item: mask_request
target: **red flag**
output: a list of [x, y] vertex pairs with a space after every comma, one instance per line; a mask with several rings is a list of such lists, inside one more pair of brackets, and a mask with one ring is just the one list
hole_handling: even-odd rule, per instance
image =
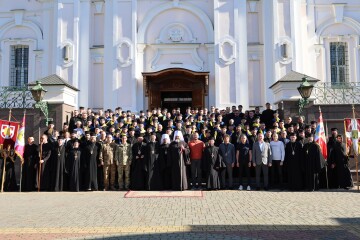
[[323, 120], [322, 113], [320, 110], [320, 114], [319, 118], [318, 123], [315, 134], [315, 141], [317, 142], [321, 149], [322, 154], [325, 160], [326, 158], [327, 160], [327, 151], [326, 138], [325, 133]]
[[7, 149], [9, 145], [11, 149], [13, 149], [17, 136], [20, 123], [16, 122], [13, 122], [4, 120], [0, 120], [0, 145], [1, 145], [3, 149]]

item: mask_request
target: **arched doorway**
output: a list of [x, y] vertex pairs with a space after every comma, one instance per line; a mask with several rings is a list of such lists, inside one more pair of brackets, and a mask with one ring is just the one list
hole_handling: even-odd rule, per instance
[[180, 107], [183, 112], [186, 107], [201, 108], [205, 107], [205, 98], [208, 94], [208, 84], [209, 72], [197, 72], [180, 68], [172, 68], [156, 72], [144, 73], [143, 74], [145, 96], [148, 100], [148, 105], [149, 109], [160, 107], [164, 108], [165, 107], [170, 109], [176, 107]]

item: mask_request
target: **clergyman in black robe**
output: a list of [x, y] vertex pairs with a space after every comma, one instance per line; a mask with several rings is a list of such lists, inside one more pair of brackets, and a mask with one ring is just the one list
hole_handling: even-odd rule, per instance
[[215, 140], [214, 142], [214, 138], [211, 137], [209, 140], [208, 145], [204, 150], [203, 159], [204, 167], [206, 175], [206, 188], [209, 190], [221, 189], [219, 174], [219, 166], [216, 164], [221, 161], [221, 157], [219, 153], [218, 152], [218, 147], [214, 146]]
[[303, 166], [304, 172], [305, 181], [304, 182], [305, 186], [305, 190], [311, 191], [318, 190], [319, 188], [319, 176], [320, 171], [324, 165], [324, 161], [319, 145], [315, 143], [313, 138], [313, 134], [311, 134], [308, 138], [308, 143], [305, 144], [303, 148], [304, 160]]
[[288, 189], [294, 191], [302, 190], [303, 188], [303, 178], [302, 169], [303, 171], [302, 165], [303, 157], [302, 144], [295, 140], [297, 138], [295, 133], [291, 133], [290, 136], [290, 142], [286, 144], [285, 149], [285, 153], [284, 166], [287, 173], [288, 185]]
[[329, 163], [332, 169], [334, 169], [334, 172], [336, 176], [336, 180], [335, 187], [341, 188], [348, 189], [351, 187], [353, 187], [353, 183], [351, 173], [349, 167], [349, 159], [347, 154], [345, 142], [344, 144], [342, 135], [337, 135], [336, 140], [337, 140], [333, 147], [332, 153], [331, 156]]
[[133, 145], [132, 148], [132, 155], [133, 159], [131, 165], [131, 172], [130, 189], [133, 190], [145, 190], [147, 181], [146, 180], [146, 162], [145, 158], [146, 150], [146, 145], [143, 141], [143, 136], [140, 135], [138, 138], [138, 142]]
[[189, 155], [190, 151], [188, 146], [183, 139], [183, 137], [181, 131], [175, 131], [174, 136], [174, 141], [170, 144], [169, 149], [169, 154], [168, 156], [171, 162], [171, 170], [172, 186], [172, 190], [182, 191], [183, 190], [187, 190], [188, 188], [187, 178], [186, 171], [186, 164], [188, 164]]
[[39, 160], [39, 156], [38, 147], [39, 146], [34, 143], [34, 138], [29, 136], [28, 140], [28, 144], [25, 145], [23, 158], [24, 160], [22, 167], [22, 180], [21, 191], [26, 192], [35, 190], [36, 168], [35, 169], [36, 164]]
[[63, 136], [59, 136], [57, 140], [57, 143], [54, 150], [53, 154], [55, 155], [54, 158], [54, 164], [55, 172], [54, 170], [55, 176], [55, 182], [54, 191], [62, 191], [67, 190], [67, 175], [65, 163], [66, 154], [64, 142], [64, 138]]
[[[329, 161], [333, 158], [333, 150], [336, 143], [336, 139], [338, 134], [338, 129], [336, 128], [331, 128], [331, 136], [329, 136], [327, 143], [327, 157]], [[327, 168], [327, 175], [328, 185], [330, 189], [335, 188], [337, 188], [337, 176], [334, 168], [331, 168], [331, 164], [328, 163]], [[323, 171], [321, 175], [321, 177], [322, 181], [320, 182], [326, 182], [326, 171]], [[320, 186], [323, 187], [328, 187], [326, 186]]]
[[40, 159], [36, 164], [37, 169], [36, 184], [37, 189], [41, 188], [40, 189], [40, 191], [50, 191], [51, 186], [51, 182], [52, 158], [52, 152], [53, 148], [52, 144], [48, 142], [47, 135], [44, 134], [40, 139], [40, 144], [38, 150], [40, 158]]
[[97, 169], [98, 171], [99, 158], [101, 147], [100, 143], [96, 143], [96, 137], [95, 133], [91, 133], [90, 140], [91, 141], [87, 141], [82, 149], [81, 155], [82, 165], [84, 168], [82, 171], [83, 175], [82, 178], [83, 182], [82, 185], [84, 190], [89, 190], [87, 191], [93, 190], [97, 191], [98, 190]]
[[80, 180], [81, 178], [80, 173], [80, 169], [81, 151], [79, 147], [80, 144], [78, 140], [74, 140], [73, 147], [68, 154], [66, 160], [66, 167], [69, 174], [69, 191], [76, 191], [76, 192], [80, 191]]
[[163, 134], [161, 138], [161, 144], [159, 148], [159, 154], [158, 159], [159, 163], [161, 166], [161, 173], [163, 185], [163, 189], [166, 190], [170, 190], [171, 188], [171, 180], [172, 182], [171, 175], [171, 160], [172, 159], [168, 158], [169, 153], [169, 150], [170, 138], [168, 134]]
[[[13, 149], [10, 153], [6, 151], [3, 151], [1, 156], [2, 160], [1, 168], [0, 173], [1, 173], [0, 177], [0, 184], [2, 184], [2, 178], [4, 177], [4, 190], [9, 192], [12, 191], [16, 191], [18, 190], [16, 181], [15, 170], [15, 160], [16, 156]], [[4, 159], [6, 159], [5, 168], [5, 176], [4, 176], [3, 175], [4, 163]]]
[[150, 137], [149, 141], [146, 146], [146, 153], [145, 157], [146, 159], [147, 181], [147, 189], [150, 190], [162, 190], [163, 188], [161, 170], [162, 167], [160, 163], [158, 158], [159, 154], [159, 144], [160, 143], [156, 142], [156, 136], [154, 132]]

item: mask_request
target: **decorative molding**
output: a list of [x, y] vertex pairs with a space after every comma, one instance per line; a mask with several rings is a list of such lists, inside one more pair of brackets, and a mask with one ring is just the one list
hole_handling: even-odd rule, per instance
[[[62, 42], [60, 49], [60, 55], [59, 53], [60, 58], [60, 62], [62, 66], [62, 67], [66, 68], [72, 66], [74, 62], [74, 58], [75, 54], [74, 43], [70, 40], [68, 39]], [[63, 51], [67, 51], [67, 59], [65, 59], [63, 55]], [[63, 49], [66, 48], [66, 50]]]
[[13, 9], [15, 10], [10, 10], [14, 13], [14, 17], [15, 25], [18, 26], [19, 26], [23, 24], [23, 19], [25, 10], [23, 9]]
[[[31, 21], [26, 20], [22, 20], [21, 25], [22, 26], [27, 27], [34, 31], [36, 36], [38, 45], [37, 44], [36, 48], [40, 48], [42, 47], [43, 37], [43, 33], [40, 27], [35, 23]], [[5, 24], [0, 27], [0, 39], [2, 39], [3, 38], [5, 33], [12, 28], [17, 26], [15, 20], [14, 20]]]
[[[173, 45], [168, 44], [164, 45], [165, 44], [155, 44], [150, 46], [154, 48], [156, 52], [154, 57], [151, 62], [151, 70], [156, 71], [162, 70], [168, 68], [183, 68], [195, 71], [204, 71], [204, 63], [198, 54], [197, 50], [200, 46], [200, 44], [171, 44]], [[185, 64], [182, 62], [176, 60], [176, 55], [189, 55], [194, 64]], [[161, 57], [167, 55], [174, 56], [174, 61], [167, 64], [159, 64]]]
[[93, 1], [93, 3], [95, 6], [95, 14], [99, 14], [103, 13], [104, 0], [97, 0]]
[[[219, 58], [225, 65], [229, 65], [233, 63], [234, 63], [237, 58], [237, 45], [233, 37], [229, 36], [226, 36], [219, 41], [219, 46], [218, 44], [219, 50]], [[231, 52], [229, 56], [226, 56], [224, 51], [226, 47], [227, 44], [231, 48]]]
[[179, 23], [171, 23], [164, 27], [161, 31], [158, 38], [156, 39], [156, 43], [195, 43], [197, 39], [193, 37], [193, 35], [191, 31], [186, 25]]
[[[278, 51], [278, 58], [280, 63], [286, 65], [286, 64], [290, 64], [293, 60], [293, 46], [292, 42], [290, 38], [286, 36], [287, 37], [281, 37], [277, 46]], [[286, 52], [286, 56], [283, 56], [282, 53], [282, 48], [286, 48], [284, 49]]]
[[321, 56], [322, 50], [323, 52], [324, 46], [321, 44], [315, 44], [314, 47], [315, 55], [317, 58]]
[[[133, 62], [134, 56], [133, 44], [131, 40], [127, 38], [123, 38], [118, 42], [117, 47], [116, 54], [116, 58], [118, 61], [118, 62], [119, 67], [123, 67], [122, 68], [130, 66]], [[121, 53], [123, 48], [127, 48], [128, 50], [128, 55], [124, 58]]]
[[[330, 18], [323, 23], [317, 28], [316, 33], [318, 40], [317, 44], [322, 44], [322, 40], [323, 32], [329, 27], [337, 23], [335, 18]], [[360, 23], [354, 19], [349, 17], [343, 17], [343, 21], [340, 23], [349, 27], [355, 31], [358, 36], [360, 36]]]
[[254, 13], [258, 12], [257, 10], [257, 6], [258, 0], [250, 0], [249, 2], [248, 0], [249, 8], [249, 13]]
[[104, 57], [99, 55], [93, 55], [92, 57], [93, 63], [98, 64], [103, 64], [104, 62]]
[[343, 22], [344, 14], [344, 8], [346, 5], [346, 3], [333, 3], [332, 6], [333, 8], [333, 12], [336, 24], [337, 23], [341, 23]]
[[174, 1], [178, 4], [174, 7], [174, 2], [168, 2], [157, 6], [148, 11], [143, 20], [141, 25], [139, 26], [138, 33], [138, 43], [145, 43], [145, 36], [147, 31], [150, 24], [153, 20], [155, 18], [162, 13], [168, 10], [170, 10], [176, 8], [185, 10], [191, 13], [195, 16], [199, 18], [204, 25], [207, 33], [207, 41], [210, 43], [214, 42], [214, 28], [212, 23], [210, 19], [204, 11], [198, 7], [192, 4], [185, 2], [180, 2]]

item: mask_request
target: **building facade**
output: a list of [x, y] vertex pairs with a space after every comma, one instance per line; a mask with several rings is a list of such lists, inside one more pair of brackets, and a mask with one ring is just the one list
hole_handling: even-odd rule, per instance
[[[170, 0], [27, 0], [7, 1], [0, 5], [0, 86], [20, 86], [54, 74], [60, 77], [79, 90], [66, 100], [67, 104], [95, 108], [114, 108], [119, 106], [136, 111], [153, 107], [183, 105], [206, 107], [213, 105], [221, 108], [242, 104], [245, 109], [264, 105], [266, 101], [275, 104], [283, 101], [300, 99], [299, 94], [294, 86], [281, 85], [275, 89], [268, 88], [290, 72], [295, 71], [319, 79], [321, 83], [335, 85], [360, 82], [360, 2], [356, 0]], [[56, 96], [57, 89], [46, 98], [51, 103], [60, 103], [66, 95]]]

